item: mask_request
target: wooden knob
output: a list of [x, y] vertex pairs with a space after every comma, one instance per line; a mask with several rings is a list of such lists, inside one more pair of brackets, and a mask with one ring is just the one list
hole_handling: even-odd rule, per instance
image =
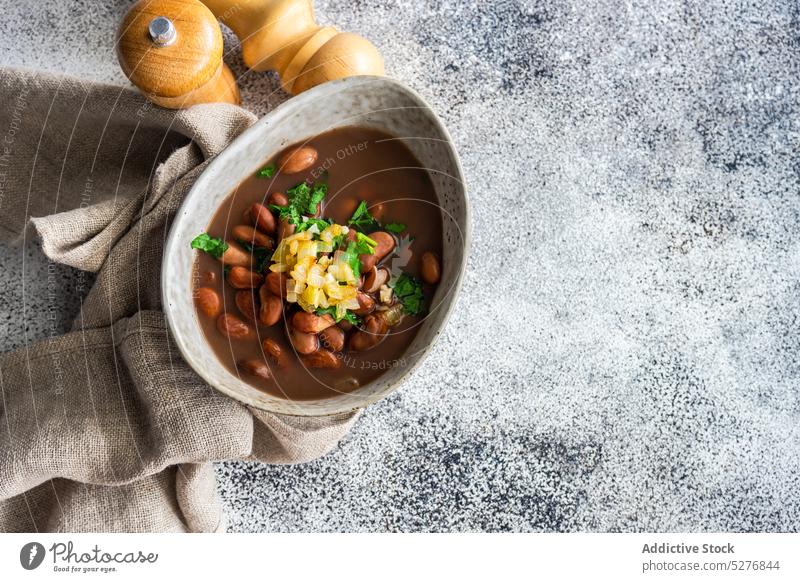
[[140, 0], [132, 6], [123, 19], [117, 34], [117, 55], [124, 73], [150, 100], [163, 107], [176, 109], [201, 103], [220, 102], [239, 104], [239, 93], [233, 74], [222, 61], [223, 41], [218, 22], [209, 9], [200, 0]]
[[211, 12], [232, 30], [241, 41], [243, 58], [246, 65], [255, 71], [276, 70], [280, 75], [283, 88], [294, 95], [324, 82], [354, 75], [384, 75], [383, 59], [373, 44], [358, 35], [338, 32], [334, 27], [319, 27], [314, 18], [312, 0], [203, 0]]

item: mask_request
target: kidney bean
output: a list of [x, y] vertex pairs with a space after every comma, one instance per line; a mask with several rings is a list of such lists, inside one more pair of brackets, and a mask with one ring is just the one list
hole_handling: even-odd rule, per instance
[[283, 307], [281, 298], [271, 293], [267, 284], [265, 284], [260, 287], [259, 293], [261, 305], [258, 318], [260, 323], [266, 326], [271, 326], [276, 324], [281, 319], [283, 311]]
[[359, 308], [353, 311], [355, 314], [361, 316], [366, 315], [374, 311], [376, 304], [375, 300], [371, 296], [366, 293], [358, 292], [357, 299], [359, 304]]
[[272, 238], [250, 226], [246, 225], [237, 225], [231, 231], [234, 238], [243, 243], [246, 243], [253, 246], [272, 249], [274, 246]]
[[301, 172], [307, 169], [313, 165], [317, 159], [318, 153], [316, 149], [310, 146], [298, 146], [285, 151], [278, 160], [279, 172], [286, 174], [293, 174]]
[[265, 282], [269, 290], [273, 295], [284, 298], [286, 297], [286, 288], [287, 278], [283, 273], [277, 272], [269, 272], [266, 276]]
[[345, 332], [340, 328], [336, 326], [332, 326], [322, 331], [319, 336], [321, 342], [324, 347], [334, 352], [339, 352], [343, 350], [345, 342]]
[[255, 203], [250, 207], [250, 211], [253, 221], [258, 228], [269, 234], [274, 233], [276, 229], [276, 221], [271, 211], [265, 206], [259, 203]]
[[344, 319], [343, 319], [337, 323], [337, 326], [346, 332], [347, 331], [351, 330], [353, 328], [353, 324], [350, 322]]
[[218, 293], [214, 289], [207, 287], [203, 287], [196, 290], [195, 297], [195, 301], [200, 311], [207, 317], [216, 317], [220, 314], [222, 306], [221, 300]]
[[390, 253], [395, 247], [396, 243], [395, 238], [389, 233], [382, 231], [377, 231], [370, 234], [369, 237], [377, 243], [375, 250], [375, 256], [380, 260]]
[[364, 321], [364, 330], [368, 333], [377, 336], [381, 339], [388, 331], [388, 325], [386, 319], [382, 313], [375, 314], [372, 314], [367, 316]]
[[289, 362], [289, 356], [281, 345], [275, 340], [271, 338], [263, 339], [262, 346], [263, 350], [276, 364], [280, 368], [284, 368], [288, 366]]
[[235, 289], [251, 289], [260, 285], [264, 280], [263, 276], [244, 267], [238, 266], [234, 266], [228, 271], [227, 280]]
[[289, 222], [288, 218], [280, 219], [280, 224], [278, 229], [278, 233], [277, 237], [279, 241], [286, 237], [290, 236], [295, 233], [296, 225]]
[[364, 321], [363, 328], [353, 333], [348, 344], [349, 349], [355, 351], [365, 351], [374, 347], [382, 342], [388, 332], [388, 325], [382, 314], [371, 314], [366, 317]]
[[329, 350], [324, 349], [319, 349], [319, 350], [302, 358], [303, 362], [310, 367], [315, 368], [322, 368], [337, 369], [342, 367], [342, 360]]
[[329, 315], [325, 315], [321, 316], [303, 311], [297, 311], [292, 318], [292, 324], [295, 329], [301, 332], [316, 334], [334, 325], [336, 321]]
[[300, 332], [294, 329], [289, 331], [289, 338], [292, 345], [296, 351], [300, 354], [306, 355], [314, 352], [319, 349], [319, 343], [317, 335], [313, 334]]
[[230, 339], [238, 340], [251, 338], [253, 334], [252, 328], [246, 323], [234, 314], [224, 313], [217, 319], [217, 328], [219, 332]]
[[375, 344], [371, 335], [363, 331], [355, 331], [350, 337], [348, 343], [349, 350], [358, 352], [361, 351], [365, 351], [375, 346]]
[[250, 267], [252, 263], [252, 256], [247, 252], [237, 243], [231, 240], [226, 241], [228, 246], [227, 250], [222, 255], [220, 259], [224, 265], [246, 267]]
[[361, 271], [364, 272], [368, 271], [375, 267], [379, 259], [373, 254], [363, 254], [359, 256]]
[[363, 290], [368, 293], [374, 293], [379, 291], [380, 287], [388, 281], [390, 277], [389, 270], [382, 268], [373, 267], [367, 274], [364, 281]]
[[441, 277], [441, 271], [439, 259], [433, 252], [425, 252], [421, 258], [421, 276], [424, 282], [430, 284], [437, 284]]
[[265, 379], [271, 379], [272, 375], [268, 366], [263, 360], [255, 359], [250, 359], [239, 362], [238, 367], [245, 371], [246, 373]]
[[249, 289], [247, 290], [241, 290], [236, 292], [235, 297], [235, 302], [238, 309], [248, 320], [255, 321], [258, 314], [258, 309], [253, 291]]
[[390, 234], [383, 231], [377, 231], [368, 235], [377, 243], [374, 254], [365, 254], [359, 255], [362, 272], [366, 272], [372, 269], [375, 265], [392, 251], [396, 244], [394, 237]]
[[279, 192], [275, 192], [270, 194], [267, 201], [269, 205], [281, 206], [283, 207], [288, 206], [289, 202], [288, 197], [286, 194]]

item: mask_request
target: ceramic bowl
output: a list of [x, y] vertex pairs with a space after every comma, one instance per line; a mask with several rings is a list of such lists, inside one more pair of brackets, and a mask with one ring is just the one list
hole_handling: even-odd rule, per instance
[[[423, 360], [445, 325], [459, 289], [464, 270], [470, 235], [469, 209], [461, 167], [449, 135], [433, 111], [416, 93], [391, 78], [362, 76], [326, 83], [294, 97], [271, 112], [243, 133], [212, 161], [197, 180], [178, 211], [167, 240], [162, 271], [163, 303], [172, 335], [186, 361], [209, 384], [225, 394], [248, 405], [277, 413], [306, 416], [319, 416], [340, 413], [369, 405], [391, 393]], [[348, 394], [337, 394], [325, 399], [294, 401], [267, 394], [241, 380], [222, 365], [206, 342], [197, 318], [192, 297], [192, 269], [195, 251], [190, 248], [190, 241], [209, 224], [217, 208], [236, 186], [287, 145], [307, 139], [335, 128], [354, 125], [379, 129], [402, 139], [430, 174], [443, 212], [443, 237], [442, 278], [420, 330], [398, 366], [393, 367], [377, 379]]]

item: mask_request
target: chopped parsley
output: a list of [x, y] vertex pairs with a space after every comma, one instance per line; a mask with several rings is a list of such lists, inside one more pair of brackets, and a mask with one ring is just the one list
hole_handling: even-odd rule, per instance
[[327, 193], [327, 184], [323, 183], [318, 183], [311, 187], [307, 182], [303, 182], [287, 190], [287, 195], [290, 201], [290, 206], [295, 206], [300, 213], [307, 214], [315, 214], [318, 209], [318, 205], [325, 197]]
[[406, 225], [401, 223], [391, 223], [384, 225], [383, 229], [393, 233], [400, 233], [406, 229]]
[[256, 174], [257, 178], [269, 178], [273, 177], [276, 171], [276, 167], [273, 163], [269, 165], [265, 166], [258, 170]]
[[347, 247], [342, 257], [345, 263], [349, 264], [356, 278], [360, 277], [360, 263], [359, 254], [356, 242], [350, 242]]
[[[289, 222], [299, 227], [305, 222], [304, 215], [308, 214], [312, 215], [317, 213], [319, 203], [324, 199], [327, 194], [327, 184], [323, 183], [318, 183], [311, 186], [307, 182], [302, 182], [287, 190], [287, 196], [289, 199], [289, 204], [284, 207], [274, 205], [270, 205], [270, 208], [279, 212], [281, 219], [288, 219]], [[305, 228], [310, 228], [310, 224]]]
[[377, 242], [369, 237], [359, 232], [356, 232], [355, 250], [360, 254], [374, 254]]
[[349, 311], [346, 312], [344, 316], [337, 319], [336, 315], [336, 311], [337, 311], [335, 306], [324, 308], [320, 308], [316, 310], [316, 315], [330, 315], [334, 318], [336, 322], [343, 320], [347, 321], [354, 325], [358, 325], [360, 323], [360, 319], [356, 315]]
[[362, 200], [349, 220], [347, 224], [356, 227], [368, 233], [376, 230], [381, 229], [397, 234], [402, 232], [406, 229], [406, 225], [402, 223], [389, 223], [382, 226], [380, 222], [375, 217], [370, 214], [366, 201]]
[[325, 219], [303, 217], [303, 219], [301, 223], [297, 225], [296, 232], [302, 232], [316, 225], [320, 232], [332, 224], [332, 222]]
[[[280, 215], [280, 219], [286, 219], [292, 224], [298, 227], [299, 233], [311, 227], [313, 223], [306, 225], [303, 229], [303, 224], [310, 220], [321, 220], [304, 218], [305, 214], [316, 214], [319, 203], [323, 201], [328, 193], [328, 185], [324, 183], [315, 184], [310, 187], [307, 182], [301, 182], [286, 191], [286, 195], [289, 199], [289, 206], [277, 206], [273, 203], [268, 206]], [[325, 226], [330, 224], [326, 222]]]
[[206, 233], [202, 233], [194, 238], [191, 243], [191, 248], [203, 251], [207, 253], [215, 258], [219, 259], [228, 248], [228, 244], [222, 239], [212, 237]]
[[422, 314], [426, 311], [425, 301], [422, 284], [419, 280], [405, 273], [403, 273], [395, 283], [393, 289], [395, 294], [401, 302], [406, 313], [413, 316]]
[[349, 225], [360, 227], [365, 229], [378, 226], [378, 222], [369, 212], [366, 201], [362, 200], [351, 217], [348, 222]]
[[326, 183], [318, 183], [320, 184], [315, 184], [311, 191], [310, 200], [308, 207], [308, 212], [311, 214], [315, 214], [317, 212], [319, 203], [324, 199], [327, 194], [328, 187]]
[[338, 235], [337, 235], [332, 238], [332, 248], [334, 249], [338, 249], [346, 237], [346, 235], [342, 234]]
[[356, 240], [349, 243], [346, 248], [343, 255], [343, 259], [351, 268], [356, 278], [360, 277], [361, 262], [359, 256], [363, 254], [374, 254], [377, 242], [362, 233], [356, 232]]
[[303, 218], [297, 208], [294, 205], [290, 204], [286, 206], [269, 205], [270, 209], [278, 212], [280, 219], [287, 219], [292, 224], [298, 225], [302, 222]]

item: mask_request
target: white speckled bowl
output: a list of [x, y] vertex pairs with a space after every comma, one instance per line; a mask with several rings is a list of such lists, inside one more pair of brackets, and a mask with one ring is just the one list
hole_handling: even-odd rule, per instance
[[[432, 110], [417, 94], [391, 78], [363, 76], [326, 83], [291, 99], [258, 121], [212, 161], [196, 182], [178, 211], [166, 243], [162, 272], [162, 293], [164, 307], [172, 334], [184, 358], [210, 385], [245, 404], [277, 413], [307, 416], [328, 415], [347, 411], [374, 403], [396, 389], [407, 375], [421, 363], [445, 324], [461, 283], [470, 236], [469, 210], [462, 170], [448, 133]], [[244, 382], [224, 367], [207, 344], [197, 319], [192, 297], [192, 268], [195, 252], [190, 247], [190, 241], [210, 223], [213, 215], [224, 199], [243, 180], [254, 173], [264, 162], [286, 146], [335, 128], [350, 125], [372, 127], [402, 138], [423, 165], [429, 169], [444, 216], [444, 242], [442, 279], [421, 329], [404, 356], [405, 364], [392, 368], [376, 380], [348, 394], [339, 394], [322, 400], [292, 401], [267, 394]]]

